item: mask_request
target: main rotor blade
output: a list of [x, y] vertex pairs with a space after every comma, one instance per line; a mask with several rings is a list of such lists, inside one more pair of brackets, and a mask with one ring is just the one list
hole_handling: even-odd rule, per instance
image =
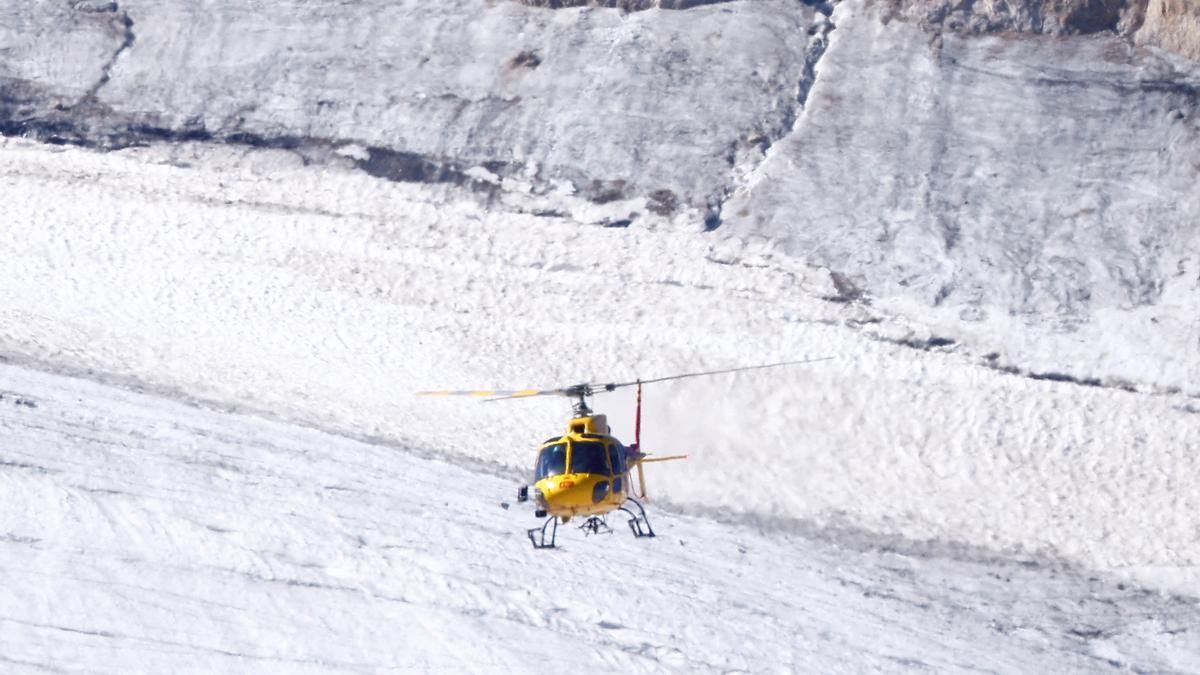
[[551, 390], [531, 390], [512, 392], [496, 392], [495, 396], [487, 398], [482, 402], [489, 402], [519, 398], [524, 398], [538, 396], [563, 395], [571, 395], [566, 390], [560, 389], [553, 389]]
[[458, 390], [436, 391], [425, 391], [415, 392], [419, 396], [468, 396], [480, 398], [516, 398], [560, 393], [560, 390], [539, 390], [528, 389], [524, 390]]
[[[789, 365], [804, 364], [830, 360], [836, 357], [829, 356], [819, 358], [789, 361], [758, 365], [676, 375], [644, 380], [640, 380], [640, 384], [646, 384], [702, 376], [763, 369]], [[639, 384], [639, 381], [609, 384], [597, 387], [597, 391], [604, 390], [610, 391], [617, 388]]]
[[637, 384], [647, 384], [695, 377], [763, 369], [791, 365], [804, 364], [830, 360], [836, 357], [831, 356], [812, 359], [797, 360], [676, 375], [637, 381], [599, 385], [589, 384], [578, 384], [567, 387], [547, 389], [499, 390], [453, 390], [416, 392], [420, 396], [466, 396], [484, 399], [484, 402], [541, 396], [558, 395], [570, 397], [590, 396], [599, 393]]

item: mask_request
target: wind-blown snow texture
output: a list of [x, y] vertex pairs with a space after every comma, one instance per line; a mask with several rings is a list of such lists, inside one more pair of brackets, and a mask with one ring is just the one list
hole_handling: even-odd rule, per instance
[[[7, 488], [0, 552], [16, 571], [0, 600], [2, 655], [18, 667], [75, 663], [166, 670], [265, 660], [283, 669], [464, 668], [449, 648], [483, 669], [525, 669], [522, 656], [495, 647], [514, 642], [543, 657], [582, 647], [579, 664], [641, 669], [905, 669], [1090, 670], [1106, 666], [1195, 671], [1194, 604], [1136, 590], [1140, 584], [1194, 595], [1200, 567], [1200, 359], [1200, 123], [1197, 63], [1114, 36], [955, 35], [863, 3], [730, 2], [641, 12], [462, 1], [442, 3], [0, 3], [0, 134], [0, 163], [0, 353], [12, 363], [0, 380], [0, 478]], [[413, 398], [416, 389], [563, 385], [827, 355], [837, 359], [800, 368], [665, 385], [647, 390], [645, 448], [693, 454], [691, 461], [653, 468], [650, 488], [671, 539], [595, 546], [614, 571], [645, 564], [670, 590], [639, 580], [623, 598], [649, 597], [634, 612], [550, 614], [534, 567], [562, 583], [567, 565], [525, 550], [529, 513], [496, 508], [527, 470], [532, 444], [562, 426], [563, 400], [491, 404]], [[316, 602], [370, 659], [327, 650], [298, 608]], [[59, 372], [275, 421], [219, 416], [25, 369]], [[738, 602], [734, 625], [792, 627], [804, 640], [714, 639]], [[265, 605], [295, 619], [238, 638], [221, 626]], [[442, 646], [404, 642], [379, 626], [426, 620]], [[736, 537], [772, 551], [742, 571], [721, 546]], [[597, 401], [627, 438], [632, 402], [625, 391]], [[327, 486], [357, 481], [380, 501], [344, 503]], [[88, 483], [143, 454], [161, 467]], [[428, 547], [433, 518], [466, 544]], [[87, 603], [53, 585], [105, 581]], [[490, 575], [468, 563], [496, 550], [512, 552]], [[174, 635], [154, 621], [155, 611], [186, 616]], [[416, 564], [427, 571], [415, 586], [388, 575]], [[229, 518], [206, 529], [182, 524], [202, 512]], [[450, 632], [464, 620], [479, 629], [469, 644]], [[104, 551], [71, 546], [99, 529]], [[851, 577], [836, 571], [846, 550], [857, 551]], [[226, 490], [176, 488], [224, 477]], [[103, 608], [71, 622], [60, 607]], [[251, 508], [247, 517], [221, 501], [233, 493]], [[94, 576], [61, 578], [77, 565], [93, 565]], [[195, 581], [187, 591], [171, 588], [172, 574]], [[886, 618], [870, 617], [883, 586]], [[789, 597], [823, 598], [820, 612]], [[404, 495], [398, 475], [425, 486]], [[891, 574], [892, 555], [912, 571]], [[628, 583], [615, 571], [600, 586]]]
[[[957, 541], [1000, 549], [1022, 547], [1116, 571], [1191, 574], [1200, 557], [1194, 515], [1200, 496], [1188, 477], [1200, 474], [1200, 416], [1194, 400], [1021, 377], [988, 367], [945, 347], [894, 317], [819, 298], [821, 278], [789, 258], [757, 254], [666, 231], [622, 230], [510, 214], [355, 173], [305, 167], [282, 151], [232, 159], [194, 146], [163, 158], [157, 149], [101, 157], [75, 148], [52, 152], [10, 141], [0, 159], [7, 199], [3, 206], [13, 225], [0, 236], [10, 262], [0, 285], [5, 302], [0, 338], [8, 351], [48, 363], [139, 378], [153, 385], [423, 448], [525, 469], [533, 443], [561, 427], [568, 405], [558, 400], [493, 403], [415, 398], [412, 391], [434, 388], [554, 386], [586, 379], [610, 381], [789, 358], [834, 355], [836, 361], [712, 382], [688, 381], [647, 392], [646, 447], [662, 452], [691, 452], [696, 460], [656, 471], [655, 485], [683, 510], [717, 506], [757, 520], [848, 525], [912, 538]], [[623, 393], [599, 401], [627, 436], [632, 402]]]
[[204, 410], [92, 383], [0, 366], [0, 424], [5, 442], [0, 451], [0, 668], [13, 671], [186, 672], [525, 672], [602, 668], [622, 672], [821, 671], [987, 668], [1000, 671], [1194, 670], [1200, 667], [1195, 635], [1200, 605], [1085, 578], [1078, 570], [1030, 561], [927, 561], [789, 536], [771, 536], [699, 519], [658, 515], [659, 539], [636, 542], [624, 532], [590, 538], [563, 527], [561, 552], [535, 552], [514, 531], [531, 524], [528, 513], [497, 508], [511, 493], [512, 481], [412, 455], [404, 446], [371, 445], [299, 427]]

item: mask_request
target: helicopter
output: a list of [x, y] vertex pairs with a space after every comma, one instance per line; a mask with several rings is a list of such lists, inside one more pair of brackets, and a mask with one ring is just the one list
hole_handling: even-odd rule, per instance
[[[604, 384], [584, 383], [548, 389], [423, 391], [416, 394], [423, 396], [472, 396], [487, 402], [555, 395], [573, 398], [572, 415], [563, 434], [551, 437], [539, 445], [534, 467], [532, 484], [519, 486], [516, 502], [534, 502], [534, 517], [545, 519], [541, 526], [526, 530], [534, 549], [555, 549], [558, 526], [578, 516], [584, 519], [579, 527], [587, 535], [613, 531], [607, 523], [607, 516], [615, 511], [625, 512], [631, 532], [637, 538], [656, 537], [641, 501], [648, 501], [643, 466], [649, 463], [687, 459], [688, 455], [652, 456], [640, 451], [642, 385], [682, 379], [817, 362], [833, 357], [817, 358], [682, 374], [643, 380]], [[612, 434], [605, 415], [594, 412], [587, 402], [592, 396], [631, 386], [636, 387], [634, 442], [626, 446]], [[636, 470], [636, 490], [631, 474]]]

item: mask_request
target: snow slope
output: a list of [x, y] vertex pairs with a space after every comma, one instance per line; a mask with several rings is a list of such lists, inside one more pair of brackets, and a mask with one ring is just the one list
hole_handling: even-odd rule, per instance
[[[1, 207], [11, 223], [0, 235], [8, 272], [0, 280], [0, 346], [12, 356], [76, 373], [96, 371], [163, 392], [174, 392], [430, 451], [525, 470], [535, 443], [560, 428], [569, 407], [560, 399], [497, 403], [416, 398], [411, 392], [433, 388], [556, 386], [583, 380], [608, 381], [832, 354], [836, 360], [799, 368], [680, 383], [647, 391], [646, 445], [651, 451], [692, 453], [693, 461], [655, 471], [654, 487], [682, 512], [725, 515], [803, 532], [834, 524], [919, 541], [1042, 554], [1183, 589], [1193, 587], [1200, 551], [1195, 531], [1200, 414], [1194, 400], [1027, 378], [982, 366], [972, 353], [930, 343], [920, 327], [861, 306], [825, 301], [822, 275], [781, 257], [724, 247], [702, 235], [592, 227], [498, 211], [425, 188], [376, 180], [357, 172], [305, 166], [286, 152], [215, 153], [201, 146], [98, 154], [8, 141], [0, 155]], [[629, 396], [615, 394], [597, 401], [627, 438], [631, 431]]]
[[1196, 671], [1200, 666], [1196, 635], [1200, 605], [1088, 578], [1081, 570], [1025, 560], [918, 558], [655, 512], [658, 539], [637, 541], [625, 531], [590, 538], [564, 527], [558, 552], [534, 552], [520, 530], [536, 523], [526, 509], [501, 509], [514, 483], [473, 466], [418, 458], [404, 446], [368, 444], [310, 429], [196, 407], [96, 383], [0, 365], [0, 634], [0, 666], [7, 672], [522, 672], [597, 669], [626, 672], [852, 672], [932, 669], [1004, 672]]
[[1200, 64], [1163, 52], [1141, 49], [1110, 33], [1064, 39], [1040, 39], [1012, 34], [961, 36], [947, 30], [934, 33], [889, 16], [885, 5], [852, 1], [839, 4], [819, 75], [793, 133], [771, 148], [769, 156], [724, 207], [725, 229], [744, 237], [766, 237], [780, 251], [832, 270], [850, 288], [893, 310], [934, 323], [941, 332], [1013, 363], [1119, 385], [1129, 383], [1200, 392], [1200, 229]]

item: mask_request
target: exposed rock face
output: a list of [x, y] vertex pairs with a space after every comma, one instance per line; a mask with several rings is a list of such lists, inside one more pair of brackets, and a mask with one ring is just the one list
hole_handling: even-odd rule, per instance
[[[27, 115], [48, 104], [68, 106], [84, 101], [104, 77], [117, 51], [125, 42], [127, 29], [125, 15], [112, 3], [94, 5], [81, 2], [73, 3], [0, 3], [0, 121], [20, 116], [21, 112], [5, 107], [28, 103]], [[39, 92], [42, 100], [36, 100], [35, 92]]]
[[1128, 2], [1123, 0], [882, 0], [889, 13], [898, 15], [903, 19], [920, 23], [923, 27], [960, 33], [980, 34], [1009, 31], [1027, 33], [1055, 35], [1086, 34], [1116, 29]]
[[1144, 17], [1141, 27], [1135, 34], [1136, 43], [1155, 45], [1175, 52], [1192, 59], [1200, 60], [1200, 0], [1150, 0], [1144, 11]]
[[463, 0], [441, 3], [377, 0], [351, 4], [293, 2], [206, 3], [132, 0], [104, 4], [0, 2], [0, 132], [110, 148], [149, 142], [203, 140], [295, 149], [358, 146], [369, 150], [363, 169], [398, 180], [460, 181], [473, 166], [542, 190], [572, 190], [599, 203], [671, 193], [672, 200], [653, 199], [657, 213], [670, 204], [702, 210], [722, 197], [735, 167], [760, 155], [760, 138], [768, 144], [789, 131], [808, 69], [816, 10], [792, 0], [766, 0], [705, 7], [691, 0], [661, 4], [690, 11], [624, 13], [608, 9], [549, 10], [517, 4]]
[[1193, 0], [879, 0], [884, 16], [918, 23], [925, 29], [936, 32], [946, 31], [961, 34], [982, 34], [1008, 32], [1061, 36], [1113, 32], [1134, 38], [1138, 44], [1154, 45], [1200, 61], [1200, 2]]
[[516, 0], [521, 4], [536, 7], [555, 9], [592, 6], [597, 7], [616, 8], [626, 11], [642, 11], [650, 9], [657, 9], [680, 10], [706, 5], [733, 1], [731, 0]]

